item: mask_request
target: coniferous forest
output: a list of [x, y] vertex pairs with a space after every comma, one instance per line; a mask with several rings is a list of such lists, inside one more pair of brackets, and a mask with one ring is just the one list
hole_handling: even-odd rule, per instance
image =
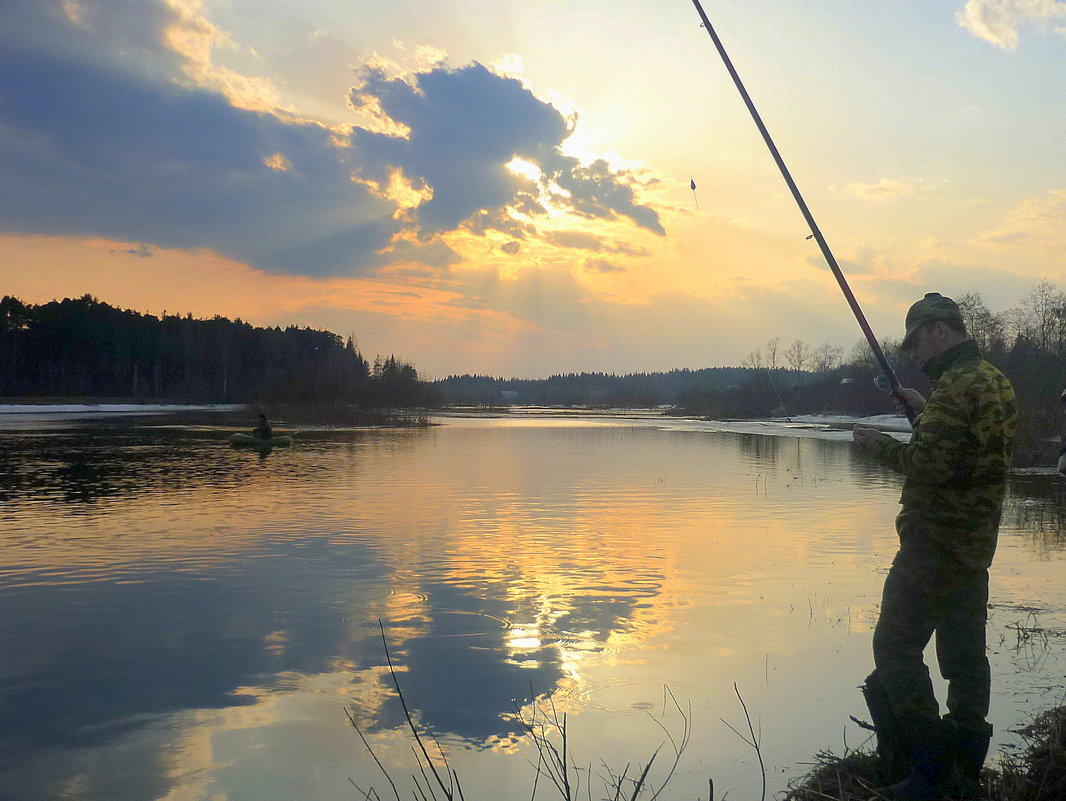
[[144, 402], [343, 404], [366, 407], [418, 407], [435, 405], [435, 392], [420, 379], [414, 367], [391, 356], [368, 363], [352, 340], [327, 331], [291, 326], [284, 329], [261, 327], [223, 317], [204, 319], [165, 313], [160, 317], [119, 309], [88, 295], [34, 306], [7, 295], [0, 299], [0, 397], [62, 397], [128, 399]]
[[[430, 383], [421, 379], [415, 367], [390, 355], [367, 362], [352, 338], [310, 328], [261, 327], [223, 317], [196, 319], [190, 314], [154, 315], [119, 309], [88, 295], [33, 306], [8, 295], [0, 299], [0, 398], [101, 398], [156, 402], [251, 403], [293, 406], [305, 411], [344, 408], [431, 408], [445, 404], [483, 406], [531, 405], [582, 406], [597, 408], [671, 406], [683, 414], [716, 417], [757, 417], [831, 413], [866, 415], [892, 412], [892, 402], [873, 387], [879, 370], [864, 341], [847, 354], [832, 345], [814, 346], [797, 339], [786, 345], [777, 337], [752, 350], [742, 366], [636, 374], [577, 373], [528, 380], [463, 374]], [[1062, 407], [1058, 398], [1066, 380], [1066, 295], [1047, 281], [1038, 284], [1014, 307], [998, 314], [991, 312], [976, 292], [958, 298], [969, 330], [987, 357], [1010, 377], [1020, 398], [1019, 445], [1027, 461], [1047, 461], [1062, 428]], [[900, 354], [897, 339], [881, 343], [904, 385], [926, 391], [927, 383], [914, 364]]]

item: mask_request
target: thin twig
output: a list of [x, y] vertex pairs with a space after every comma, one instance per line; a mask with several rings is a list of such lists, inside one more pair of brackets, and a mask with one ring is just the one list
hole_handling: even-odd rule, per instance
[[420, 796], [422, 801], [429, 801], [424, 792], [417, 776], [412, 773], [412, 779], [418, 794], [412, 791], [412, 796], [417, 800]]
[[530, 798], [530, 801], [534, 801], [535, 798], [541, 772], [541, 766], [543, 763], [543, 755], [538, 748], [538, 762], [535, 767], [534, 780]]
[[661, 722], [656, 721], [667, 735], [675, 752], [675, 758], [659, 789], [652, 794], [650, 801], [654, 801], [670, 781], [690, 740], [691, 734], [691, 701], [688, 705], [689, 710], [687, 716], [681, 708], [672, 692], [668, 686], [664, 686], [664, 716], [665, 714], [665, 700], [668, 695], [684, 721], [680, 745], [676, 744], [671, 734]]
[[373, 787], [371, 787], [367, 790], [363, 790], [356, 782], [349, 777], [348, 780], [356, 789], [360, 793], [364, 795], [364, 801], [371, 801], [371, 792], [377, 798], [377, 794]]
[[766, 772], [761, 750], [759, 737], [757, 736], [745, 703], [743, 698], [736, 683], [734, 681], [734, 689], [744, 713], [750, 735], [750, 739], [742, 734], [734, 727], [725, 720], [720, 718], [731, 730], [752, 747], [754, 748], [760, 767], [762, 783], [762, 788], [761, 801], [765, 801], [766, 791]]
[[627, 763], [621, 775], [617, 777], [612, 776], [612, 779], [615, 783], [615, 792], [614, 801], [619, 801], [621, 794], [622, 785], [626, 778], [629, 768], [629, 763]]
[[632, 794], [629, 801], [635, 801], [646, 779], [652, 765], [660, 749], [657, 748], [643, 770], [639, 779], [636, 783]]
[[448, 799], [452, 801], [452, 795], [440, 777], [432, 760], [416, 728], [399, 685], [397, 675], [389, 651], [383, 623], [379, 617], [379, 626], [386, 657], [390, 671], [391, 676], [399, 698], [409, 727], [418, 746], [424, 756], [433, 775], [438, 785], [446, 795]]
[[392, 788], [397, 801], [401, 800], [396, 786], [390, 775], [377, 756], [359, 727], [356, 723], [352, 714], [345, 708], [345, 713], [349, 720], [352, 726], [356, 731], [364, 745], [390, 784]]
[[[433, 801], [436, 801], [436, 796], [431, 783], [427, 775], [421, 759], [420, 760], [418, 753], [412, 747], [412, 751], [415, 755], [419, 770], [425, 782], [426, 789], [428, 790], [429, 794]], [[417, 776], [416, 778], [416, 784], [417, 782]]]

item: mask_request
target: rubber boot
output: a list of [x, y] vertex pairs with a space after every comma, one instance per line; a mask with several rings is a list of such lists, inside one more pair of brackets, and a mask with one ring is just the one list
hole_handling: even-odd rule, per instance
[[990, 723], [982, 722], [975, 724], [962, 724], [948, 716], [943, 720], [950, 735], [952, 764], [952, 770], [948, 784], [948, 795], [953, 799], [971, 801], [979, 797], [980, 789], [980, 774], [989, 749], [993, 728]]
[[940, 784], [951, 765], [949, 743], [945, 740], [943, 723], [938, 719], [934, 721], [900, 721], [910, 766], [910, 770], [906, 777], [897, 783], [876, 789], [874, 798], [890, 801], [933, 801], [942, 797]]
[[869, 711], [877, 739], [877, 752], [880, 768], [878, 778], [879, 784], [889, 785], [899, 781], [908, 774], [909, 762], [898, 720], [892, 709], [887, 692], [875, 670], [866, 679], [861, 689]]

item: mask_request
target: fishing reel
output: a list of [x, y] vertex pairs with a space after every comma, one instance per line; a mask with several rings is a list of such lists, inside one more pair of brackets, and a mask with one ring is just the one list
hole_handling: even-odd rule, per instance
[[886, 394], [891, 394], [892, 390], [891, 382], [886, 375], [882, 374], [875, 377], [873, 381], [875, 387], [880, 391]]

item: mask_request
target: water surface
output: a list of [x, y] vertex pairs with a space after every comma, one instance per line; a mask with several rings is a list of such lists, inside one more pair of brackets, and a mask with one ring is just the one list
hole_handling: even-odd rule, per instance
[[[517, 719], [550, 696], [557, 715], [565, 715], [575, 763], [592, 767], [594, 798], [607, 771], [639, 763], [685, 726], [670, 693], [691, 720], [691, 740], [663, 798], [706, 799], [709, 776], [719, 797], [758, 798], [761, 778], [755, 752], [722, 722], [746, 731], [738, 688], [757, 728], [771, 791], [781, 789], [822, 748], [857, 747], [867, 736], [848, 716], [867, 717], [856, 687], [870, 670], [870, 638], [883, 578], [893, 554], [899, 480], [852, 449], [846, 433], [799, 427], [730, 427], [650, 417], [516, 415], [508, 418], [442, 418], [431, 429], [298, 432], [295, 447], [266, 455], [230, 450], [222, 430], [163, 425], [7, 431], [0, 442], [0, 798], [257, 800], [359, 798], [349, 781], [391, 792], [343, 714], [347, 707], [401, 786], [414, 768], [402, 708], [392, 688], [378, 624], [383, 624], [404, 695], [420, 727], [436, 737], [459, 772], [467, 799], [529, 798], [536, 756]], [[1062, 700], [1065, 618], [1063, 488], [1055, 476], [1031, 473], [1014, 478], [992, 580], [990, 644], [995, 686], [992, 715], [1000, 745], [1029, 713]], [[668, 741], [651, 779], [662, 781]]]

